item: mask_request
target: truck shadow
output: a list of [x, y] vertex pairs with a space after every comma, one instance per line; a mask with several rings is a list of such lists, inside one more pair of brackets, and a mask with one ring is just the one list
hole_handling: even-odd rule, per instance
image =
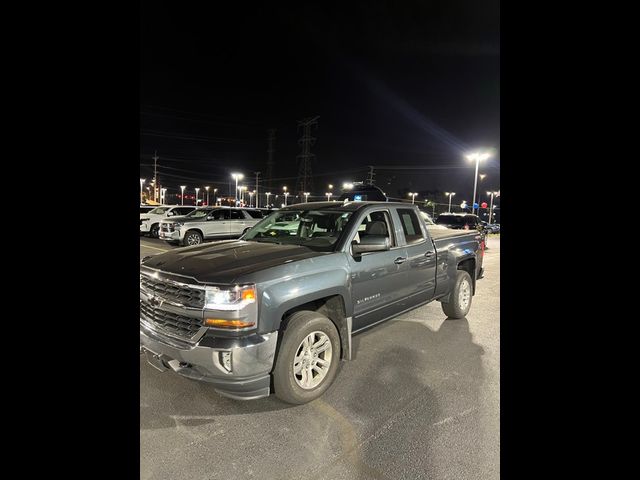
[[339, 423], [344, 454], [331, 461], [332, 468], [319, 478], [335, 478], [347, 475], [351, 478], [394, 478], [393, 471], [403, 471], [412, 478], [441, 478], [445, 473], [441, 471], [443, 448], [437, 445], [439, 436], [446, 435], [450, 461], [460, 465], [472, 459], [468, 459], [469, 452], [478, 451], [467, 445], [469, 441], [450, 434], [451, 429], [463, 416], [466, 429], [474, 435], [481, 429], [471, 412], [477, 408], [482, 381], [484, 377], [481, 357], [485, 350], [473, 342], [467, 319], [446, 319], [437, 330], [431, 329], [414, 314], [414, 320], [395, 320], [354, 337], [357, 352], [356, 361], [344, 364], [335, 384], [326, 392], [324, 400], [335, 409], [333, 416], [342, 419]]

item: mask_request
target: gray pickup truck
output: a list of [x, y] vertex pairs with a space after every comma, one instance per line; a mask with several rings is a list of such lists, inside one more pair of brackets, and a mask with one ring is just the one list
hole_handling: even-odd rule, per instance
[[483, 235], [476, 231], [428, 229], [416, 207], [409, 204], [381, 202], [319, 202], [293, 205], [277, 211], [262, 220], [238, 240], [222, 241], [178, 249], [142, 259], [140, 270], [140, 349], [149, 363], [162, 371], [171, 370], [188, 378], [210, 382], [218, 393], [237, 399], [253, 399], [268, 396], [272, 390], [283, 401], [295, 404], [305, 403], [319, 397], [335, 380], [341, 360], [351, 360], [352, 335], [433, 300], [441, 301], [443, 312], [450, 318], [463, 318], [469, 311], [477, 280], [482, 277]]

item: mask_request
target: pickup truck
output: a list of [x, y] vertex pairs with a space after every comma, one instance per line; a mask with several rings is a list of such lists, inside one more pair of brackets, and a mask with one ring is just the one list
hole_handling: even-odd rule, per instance
[[[254, 399], [267, 396], [273, 391], [278, 398], [292, 404], [306, 403], [320, 396], [334, 382], [341, 360], [351, 360], [352, 335], [434, 300], [441, 302], [443, 313], [453, 319], [465, 317], [469, 311], [477, 280], [482, 277], [483, 235], [477, 231], [428, 229], [416, 206], [404, 203], [348, 202], [312, 202], [285, 207], [264, 218], [238, 240], [222, 241], [182, 248], [142, 259], [140, 269], [140, 352], [150, 364], [162, 371], [171, 370], [188, 378], [210, 382], [218, 393], [237, 399]], [[282, 228], [283, 221], [298, 225], [295, 229]]]

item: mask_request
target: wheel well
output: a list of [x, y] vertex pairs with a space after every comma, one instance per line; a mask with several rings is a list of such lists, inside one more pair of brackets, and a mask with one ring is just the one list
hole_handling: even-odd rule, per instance
[[285, 312], [281, 322], [280, 331], [286, 330], [289, 319], [293, 313], [300, 311], [315, 311], [329, 318], [335, 325], [340, 337], [341, 344], [342, 358], [346, 358], [348, 351], [348, 336], [346, 316], [346, 311], [343, 298], [339, 295], [333, 295], [305, 303], [292, 308]]
[[198, 232], [204, 239], [204, 235], [202, 231], [198, 228], [189, 228], [185, 234], [185, 235], [190, 231], [194, 231]]
[[458, 264], [457, 269], [466, 271], [471, 277], [472, 283], [473, 294], [475, 294], [476, 279], [475, 276], [475, 268], [476, 264], [475, 259], [468, 259], [463, 261]]

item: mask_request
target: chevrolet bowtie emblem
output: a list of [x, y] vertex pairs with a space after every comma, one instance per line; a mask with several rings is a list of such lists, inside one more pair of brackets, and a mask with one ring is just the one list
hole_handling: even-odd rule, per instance
[[155, 307], [161, 307], [164, 302], [164, 300], [162, 299], [158, 299], [158, 298], [154, 296], [149, 300], [152, 306], [153, 305]]

